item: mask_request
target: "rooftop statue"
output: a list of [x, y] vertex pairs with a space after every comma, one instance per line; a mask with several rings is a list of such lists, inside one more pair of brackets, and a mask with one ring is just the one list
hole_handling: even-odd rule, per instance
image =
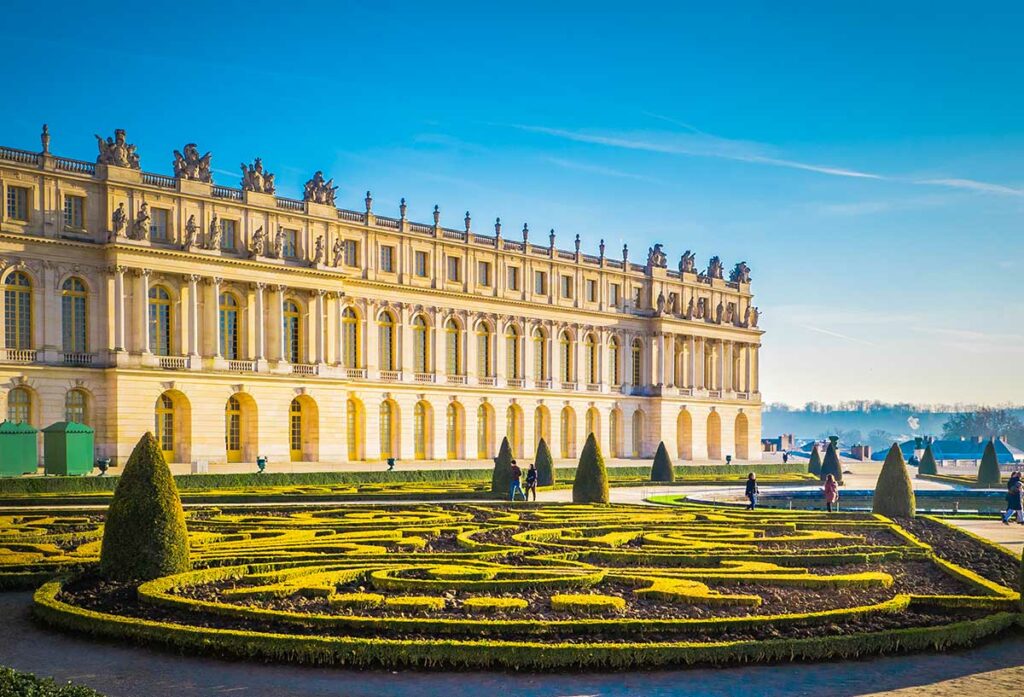
[[649, 249], [647, 264], [649, 267], [656, 268], [667, 268], [667, 255], [664, 253], [662, 244], [658, 243]]
[[713, 279], [722, 279], [724, 268], [720, 259], [717, 255], [710, 258], [707, 274], [707, 277]]
[[252, 165], [241, 164], [242, 176], [241, 186], [243, 190], [269, 194], [274, 194], [276, 191], [275, 180], [275, 175], [264, 171], [261, 158], [257, 157]]
[[212, 184], [211, 163], [212, 154], [208, 152], [201, 157], [195, 143], [189, 143], [184, 146], [183, 151], [175, 150], [173, 166], [176, 178], [198, 181]]
[[108, 241], [118, 238], [124, 233], [127, 223], [127, 217], [123, 203], [122, 201], [114, 211], [111, 218], [112, 226], [112, 230], [110, 235]]
[[314, 251], [314, 257], [312, 261], [313, 265], [318, 265], [324, 263], [325, 253], [325, 241], [323, 235], [319, 235], [316, 240]]
[[[317, 171], [310, 180], [307, 181], [304, 188], [304, 201], [333, 206], [335, 205], [335, 197], [338, 186], [333, 186], [333, 178], [329, 180], [325, 180], [322, 171]], [[435, 213], [437, 213], [436, 206]]]
[[695, 318], [698, 319], [707, 319], [707, 302], [705, 298], [698, 298], [697, 306]]
[[139, 157], [136, 151], [136, 146], [126, 142], [126, 130], [116, 128], [114, 138], [108, 137], [105, 141], [101, 136], [96, 135], [99, 153], [96, 162], [99, 164], [136, 169], [140, 169]]
[[748, 309], [750, 313], [749, 316], [749, 326], [757, 329], [760, 315], [759, 309], [756, 305]]
[[686, 250], [680, 258], [679, 267], [680, 273], [696, 273], [695, 258], [695, 254], [690, 250]]
[[344, 246], [341, 237], [336, 237], [332, 247], [332, 267], [340, 267], [343, 258]]
[[185, 226], [185, 235], [182, 247], [186, 250], [191, 249], [197, 242], [199, 227], [195, 219], [195, 215], [191, 214], [188, 219]]
[[219, 248], [221, 243], [222, 229], [218, 216], [214, 214], [211, 220], [208, 231], [206, 249], [211, 250], [215, 250]]
[[684, 316], [687, 319], [694, 319], [696, 316], [695, 298], [691, 296]]
[[732, 282], [749, 283], [751, 279], [750, 270], [749, 266], [744, 261], [737, 264], [731, 272], [729, 280]]
[[142, 202], [134, 224], [133, 239], [140, 240], [146, 239], [150, 231], [150, 226], [151, 216], [149, 212], [149, 208], [147, 202]]
[[253, 234], [249, 250], [250, 257], [257, 257], [265, 255], [266, 239], [266, 234], [262, 226], [257, 228]]

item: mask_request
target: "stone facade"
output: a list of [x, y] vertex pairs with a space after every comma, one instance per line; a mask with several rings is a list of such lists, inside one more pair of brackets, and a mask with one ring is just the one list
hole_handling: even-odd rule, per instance
[[[444, 228], [438, 207], [431, 225], [406, 220], [404, 199], [397, 218], [377, 215], [368, 191], [363, 212], [339, 209], [308, 194], [304, 202], [274, 195], [273, 176], [243, 164], [244, 188], [229, 188], [182, 173], [210, 165], [193, 147], [174, 159], [177, 178], [149, 173], [138, 167], [139, 155], [120, 130], [117, 141], [101, 141], [99, 164], [52, 156], [47, 132], [42, 153], [0, 147], [0, 298], [6, 326], [0, 336], [0, 412], [41, 427], [66, 418], [82, 419], [96, 429], [98, 454], [123, 462], [142, 431], [155, 429], [173, 462], [283, 460], [334, 462], [383, 459], [468, 460], [490, 458], [506, 434], [522, 457], [531, 457], [537, 438], [547, 437], [555, 457], [574, 458], [591, 430], [610, 457], [650, 457], [661, 440], [681, 460], [758, 460], [761, 431], [758, 352], [762, 333], [750, 291], [750, 269], [739, 263], [727, 280], [717, 256], [699, 273], [688, 250], [675, 271], [658, 244], [640, 265], [623, 256], [591, 255], [557, 248], [553, 230], [542, 245], [531, 243], [527, 226], [511, 240], [502, 235], [500, 220], [488, 236], [477, 233], [467, 212], [462, 229]], [[321, 187], [323, 201], [333, 200], [334, 190], [318, 171], [306, 189]]]

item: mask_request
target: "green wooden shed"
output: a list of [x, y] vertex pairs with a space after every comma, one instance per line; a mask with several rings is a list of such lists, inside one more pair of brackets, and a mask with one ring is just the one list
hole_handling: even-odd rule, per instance
[[57, 422], [43, 429], [44, 455], [44, 466], [46, 475], [85, 475], [91, 473], [94, 466], [94, 430], [86, 425], [74, 422]]
[[0, 476], [17, 476], [36, 473], [38, 461], [37, 429], [26, 423], [17, 423], [5, 420], [0, 425]]

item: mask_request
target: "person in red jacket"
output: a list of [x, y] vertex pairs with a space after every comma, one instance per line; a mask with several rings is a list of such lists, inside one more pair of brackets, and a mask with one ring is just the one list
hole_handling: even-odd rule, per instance
[[838, 484], [832, 474], [828, 474], [824, 484], [824, 495], [827, 511], [832, 512], [838, 501], [839, 495]]

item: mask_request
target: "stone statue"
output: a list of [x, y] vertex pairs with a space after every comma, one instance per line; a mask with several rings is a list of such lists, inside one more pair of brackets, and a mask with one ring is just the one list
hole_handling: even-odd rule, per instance
[[252, 237], [249, 251], [250, 253], [250, 257], [264, 256], [266, 249], [266, 234], [262, 226], [259, 226], [254, 232]]
[[662, 244], [658, 243], [653, 248], [649, 248], [648, 258], [647, 263], [648, 267], [655, 268], [667, 268], [667, 255], [664, 253]]
[[344, 250], [344, 246], [343, 242], [340, 238], [336, 238], [332, 247], [332, 266], [337, 267], [341, 266]]
[[135, 145], [128, 144], [126, 140], [126, 130], [116, 128], [114, 137], [104, 140], [100, 135], [95, 135], [97, 140], [99, 153], [96, 162], [99, 164], [136, 169], [140, 169], [140, 164]]
[[323, 235], [319, 235], [316, 240], [314, 248], [314, 256], [312, 262], [315, 266], [323, 263], [325, 254], [325, 243]]
[[338, 186], [333, 186], [333, 178], [329, 180], [325, 180], [322, 171], [317, 171], [310, 180], [307, 181], [304, 188], [304, 201], [320, 204], [334, 206], [336, 193]]
[[750, 269], [744, 261], [735, 265], [734, 269], [731, 271], [729, 280], [732, 282], [745, 283], [751, 282]]
[[750, 322], [749, 326], [753, 328], [758, 328], [759, 317], [760, 313], [758, 307], [754, 306], [755, 307], [750, 308]]
[[241, 186], [243, 190], [269, 194], [274, 194], [276, 191], [274, 180], [275, 175], [264, 171], [261, 158], [257, 157], [251, 165], [241, 164], [242, 176]]
[[134, 224], [134, 232], [133, 239], [140, 240], [146, 239], [150, 231], [151, 216], [149, 212], [149, 208], [147, 203], [143, 202], [140, 208]]
[[206, 249], [211, 250], [217, 250], [220, 246], [221, 242], [222, 228], [218, 217], [215, 213], [211, 220], [208, 231]]
[[601, 239], [599, 245], [599, 256], [602, 260], [605, 256], [605, 251], [606, 247], [604, 239]]
[[211, 164], [211, 153], [200, 156], [195, 143], [189, 143], [184, 146], [182, 153], [175, 149], [173, 167], [176, 178], [212, 183]]
[[658, 314], [663, 314], [665, 310], [666, 306], [666, 299], [664, 293], [660, 292], [657, 299], [656, 304]]
[[711, 279], [722, 279], [724, 268], [720, 259], [717, 255], [710, 258], [707, 274], [707, 277]]
[[707, 315], [707, 302], [705, 298], [700, 298], [697, 302], [696, 319], [706, 319]]
[[720, 301], [716, 308], [715, 319], [715, 323], [722, 324], [724, 317], [724, 304]]
[[731, 302], [726, 306], [724, 322], [728, 324], [733, 324], [735, 320], [736, 307], [735, 303]]
[[127, 223], [127, 217], [125, 210], [124, 204], [122, 201], [114, 211], [111, 219], [112, 227], [112, 231], [109, 239], [112, 240], [120, 237], [125, 230]]
[[685, 319], [694, 319], [696, 310], [695, 305], [695, 300], [692, 295], [687, 307], [685, 314]]
[[195, 220], [195, 214], [189, 216], [185, 226], [185, 235], [182, 247], [186, 250], [191, 249], [195, 244], [197, 240], [198, 230], [198, 226]]
[[41, 133], [40, 138], [41, 138], [42, 152], [43, 155], [49, 154], [50, 150], [50, 144], [51, 138], [47, 124], [43, 124]]
[[679, 268], [680, 273], [696, 273], [695, 258], [695, 254], [690, 250], [686, 250], [680, 259]]
[[282, 256], [284, 247], [285, 235], [283, 227], [279, 226], [276, 234], [275, 235], [273, 246], [273, 253], [276, 258], [280, 259]]

